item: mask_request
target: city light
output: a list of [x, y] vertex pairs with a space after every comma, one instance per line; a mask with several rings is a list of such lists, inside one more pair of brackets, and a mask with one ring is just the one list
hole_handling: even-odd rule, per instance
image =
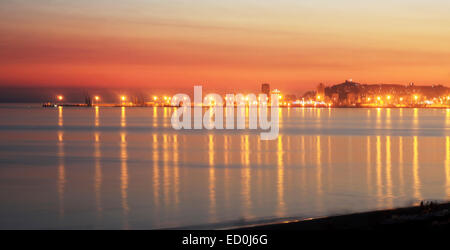
[[[409, 93], [399, 92], [391, 89], [363, 92], [346, 92], [346, 96], [339, 93], [325, 94], [324, 89], [304, 95], [299, 98], [296, 95], [282, 92], [277, 89], [270, 91], [279, 101], [279, 105], [285, 107], [372, 107], [376, 108], [383, 107], [431, 107], [435, 108], [444, 107], [450, 107], [450, 91], [441, 93], [439, 96], [431, 95], [414, 90]], [[172, 107], [173, 97], [167, 94], [165, 95], [150, 95], [148, 102], [137, 96], [131, 96], [119, 95], [120, 106], [130, 105], [131, 106], [151, 106]], [[246, 105], [253, 106], [262, 105], [259, 95], [255, 101], [247, 95], [242, 98]], [[61, 95], [57, 95], [55, 103], [48, 102], [46, 105], [51, 106], [59, 106], [65, 98]], [[100, 104], [101, 97], [95, 94], [92, 99], [95, 106], [107, 106], [115, 104]], [[224, 94], [222, 97], [224, 107], [231, 100], [231, 106], [237, 104]], [[210, 105], [217, 105], [218, 102], [213, 102], [214, 98], [208, 97], [205, 101]], [[178, 106], [188, 101], [188, 97], [183, 97], [181, 102], [176, 102]], [[269, 96], [269, 101], [267, 105], [271, 105]], [[89, 105], [89, 103], [85, 103], [80, 105]]]

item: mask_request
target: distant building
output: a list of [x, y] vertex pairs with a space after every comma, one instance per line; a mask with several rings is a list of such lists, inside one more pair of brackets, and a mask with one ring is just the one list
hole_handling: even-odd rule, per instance
[[[391, 84], [362, 84], [347, 79], [345, 82], [327, 87], [324, 88], [324, 100], [330, 99], [336, 106], [343, 105], [374, 104], [378, 105], [413, 104], [419, 104], [423, 102], [423, 100], [430, 100], [430, 102], [450, 102], [450, 88], [441, 85], [421, 86], [411, 83], [407, 85]], [[322, 97], [321, 93], [323, 85], [319, 85], [314, 93], [318, 101], [318, 95]]]
[[261, 87], [261, 91], [262, 93], [268, 95], [266, 96], [270, 96], [270, 84], [266, 83], [263, 83]]
[[331, 96], [331, 100], [333, 104], [339, 104], [339, 94], [337, 93], [333, 93]]
[[347, 103], [348, 105], [352, 105], [356, 104], [357, 98], [356, 94], [351, 92], [349, 93], [347, 93]]
[[320, 83], [317, 88], [316, 90], [315, 97], [316, 101], [324, 101], [325, 99], [325, 87], [323, 83]]
[[289, 102], [293, 102], [297, 100], [297, 99], [296, 95], [291, 94], [287, 94], [284, 99], [285, 99], [285, 101]]

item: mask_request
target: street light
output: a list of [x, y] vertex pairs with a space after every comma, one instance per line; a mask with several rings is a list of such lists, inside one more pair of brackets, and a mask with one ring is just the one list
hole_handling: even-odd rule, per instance
[[98, 96], [94, 96], [94, 100], [97, 105], [98, 105], [99, 99], [100, 101], [100, 97]]

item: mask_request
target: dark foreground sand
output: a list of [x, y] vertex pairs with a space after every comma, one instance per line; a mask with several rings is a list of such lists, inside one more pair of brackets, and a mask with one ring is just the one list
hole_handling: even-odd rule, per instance
[[422, 202], [420, 206], [411, 207], [369, 212], [337, 216], [308, 220], [284, 223], [278, 223], [254, 226], [241, 228], [241, 230], [414, 230], [416, 229], [421, 230], [425, 229], [436, 230], [450, 230], [450, 203], [445, 203], [439, 204], [432, 202]]

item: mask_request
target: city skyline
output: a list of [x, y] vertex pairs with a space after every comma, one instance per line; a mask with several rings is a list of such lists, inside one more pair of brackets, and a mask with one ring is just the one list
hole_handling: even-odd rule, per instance
[[[443, 85], [417, 85], [412, 82], [406, 85], [394, 84], [377, 84], [359, 83], [349, 79], [341, 83], [331, 85], [319, 84], [315, 88], [300, 94], [293, 92], [286, 92], [277, 88], [277, 86], [271, 87], [270, 83], [262, 83], [259, 91], [252, 91], [248, 92], [237, 89], [224, 93], [218, 93], [225, 101], [227, 94], [241, 94], [245, 96], [264, 94], [268, 97], [277, 94], [280, 107], [383, 107], [446, 108], [450, 108], [450, 89]], [[171, 103], [172, 96], [181, 94], [193, 97], [192, 90], [180, 89], [175, 92], [149, 89], [122, 89], [76, 88], [35, 88], [31, 88], [4, 88], [0, 95], [0, 102], [18, 102], [31, 103], [41, 102], [45, 107], [68, 106], [130, 106], [147, 107], [159, 106], [172, 107], [177, 105]], [[212, 89], [207, 89], [206, 94], [211, 94]], [[193, 86], [199, 86], [203, 88], [202, 84]], [[248, 105], [256, 105], [249, 102]]]

